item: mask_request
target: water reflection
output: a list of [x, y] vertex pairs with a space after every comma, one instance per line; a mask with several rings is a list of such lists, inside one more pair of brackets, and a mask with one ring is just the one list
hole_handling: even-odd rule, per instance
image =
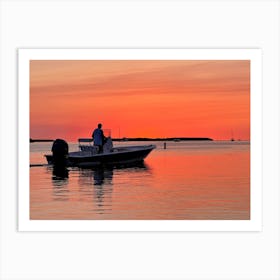
[[59, 180], [63, 180], [68, 179], [69, 175], [69, 173], [68, 169], [64, 166], [54, 166], [53, 169], [53, 178], [52, 178], [54, 181]]
[[79, 191], [82, 196], [82, 201], [89, 201], [93, 202], [93, 206], [92, 210], [99, 214], [111, 213], [112, 209], [112, 198], [113, 186], [112, 182], [113, 178], [113, 168], [98, 167], [93, 169], [79, 169], [78, 174], [78, 179]]
[[53, 194], [54, 200], [65, 201], [67, 201], [69, 198], [69, 191], [67, 186], [68, 184], [69, 171], [68, 170], [65, 166], [55, 166], [53, 167], [52, 176]]
[[[104, 169], [102, 168], [98, 169], [93, 171], [94, 185], [98, 185], [102, 186], [104, 184], [105, 174]], [[111, 175], [114, 175], [113, 174], [113, 172], [111, 172]], [[112, 178], [113, 176], [110, 177]]]
[[114, 190], [113, 188], [114, 184], [113, 182], [114, 172], [118, 173], [122, 171], [130, 173], [131, 172], [136, 172], [140, 170], [148, 170], [148, 167], [143, 163], [135, 165], [124, 166], [112, 167], [100, 167], [92, 169], [79, 169], [78, 178], [79, 191], [83, 197], [83, 201], [91, 199], [93, 203], [92, 211], [98, 214], [108, 214], [112, 213], [112, 195]]
[[[240, 145], [236, 142], [228, 144], [220, 143], [184, 143], [180, 142], [177, 149], [175, 144], [170, 148], [167, 144], [167, 149], [156, 149], [146, 161], [149, 167], [145, 165], [133, 167], [106, 169], [83, 169], [68, 167], [69, 173], [65, 170], [53, 170], [53, 166], [30, 168], [30, 219], [56, 220], [60, 219], [85, 220], [164, 220], [250, 220], [250, 143]], [[37, 155], [31, 154], [31, 163], [37, 163]], [[43, 158], [43, 152], [39, 155]]]
[[97, 167], [92, 169], [88, 169], [82, 168], [78, 169], [79, 176], [78, 182], [80, 187], [96, 185], [95, 186], [111, 185], [113, 180], [113, 176], [114, 172], [118, 172], [122, 171], [129, 172], [135, 172], [139, 170], [147, 171], [151, 169], [143, 162], [140, 163], [131, 165], [132, 164], [128, 165], [109, 167]]

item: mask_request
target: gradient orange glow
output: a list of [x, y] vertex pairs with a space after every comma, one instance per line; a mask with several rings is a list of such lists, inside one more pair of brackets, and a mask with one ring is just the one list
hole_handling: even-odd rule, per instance
[[111, 129], [113, 137], [209, 137], [215, 139], [230, 139], [233, 133], [234, 138], [250, 140], [250, 60], [244, 60], [157, 60], [67, 60], [31, 60], [30, 65], [30, 138], [61, 138], [73, 141], [80, 137], [90, 137], [92, 131], [99, 122], [103, 123], [103, 127]]

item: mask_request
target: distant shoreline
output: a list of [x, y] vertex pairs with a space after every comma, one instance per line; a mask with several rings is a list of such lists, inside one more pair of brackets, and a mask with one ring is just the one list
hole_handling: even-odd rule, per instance
[[[138, 137], [136, 138], [112, 138], [112, 141], [117, 141], [121, 142], [128, 141], [173, 141], [177, 142], [182, 141], [213, 141], [213, 139], [205, 137], [180, 137], [162, 138], [154, 138]], [[52, 142], [55, 140], [49, 139], [34, 139], [30, 138], [30, 143], [39, 142]]]
[[37, 142], [52, 142], [55, 140], [49, 139], [34, 139], [30, 138], [30, 143]]

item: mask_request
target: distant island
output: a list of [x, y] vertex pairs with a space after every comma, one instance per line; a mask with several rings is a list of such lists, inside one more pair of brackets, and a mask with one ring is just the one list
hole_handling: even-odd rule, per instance
[[[123, 137], [125, 138], [112, 138], [112, 141], [173, 141], [177, 142], [182, 141], [213, 141], [213, 139], [204, 137], [180, 137], [162, 138], [151, 138], [141, 137], [133, 138], [129, 138]], [[37, 142], [52, 142], [55, 140], [51, 139], [34, 139], [30, 138], [30, 143]]]
[[30, 138], [30, 143], [37, 142], [52, 142], [55, 140], [49, 139], [34, 139]]

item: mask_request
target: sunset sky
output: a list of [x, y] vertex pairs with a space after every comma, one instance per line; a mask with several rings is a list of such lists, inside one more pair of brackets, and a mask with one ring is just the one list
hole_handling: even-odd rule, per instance
[[100, 121], [105, 129], [111, 129], [112, 137], [209, 137], [217, 140], [234, 138], [246, 140], [250, 139], [250, 60], [244, 60], [109, 60], [30, 60], [30, 138], [62, 138], [69, 141], [75, 141], [81, 137], [91, 137], [92, 131]]

